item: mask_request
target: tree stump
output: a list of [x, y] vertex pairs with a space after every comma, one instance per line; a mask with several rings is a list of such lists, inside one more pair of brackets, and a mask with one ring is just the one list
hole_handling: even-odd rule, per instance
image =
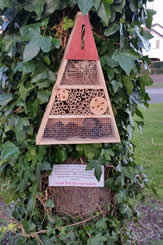
[[[111, 190], [105, 187], [48, 187], [48, 175], [49, 174], [45, 173], [41, 175], [41, 191], [43, 191], [47, 190], [48, 194], [48, 197], [52, 199], [54, 202], [56, 206], [56, 210], [57, 214], [61, 214], [65, 213], [78, 216], [86, 217], [97, 211], [102, 210], [107, 211], [110, 205], [110, 204], [112, 197]], [[81, 164], [81, 159], [72, 159], [70, 158], [63, 163], [61, 164]]]

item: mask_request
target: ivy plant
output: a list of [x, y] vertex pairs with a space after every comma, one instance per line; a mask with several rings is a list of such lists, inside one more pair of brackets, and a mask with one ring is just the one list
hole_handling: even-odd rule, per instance
[[[134, 157], [134, 146], [132, 142], [133, 131], [136, 126], [143, 127], [143, 116], [138, 106], [147, 107], [150, 99], [144, 87], [152, 83], [151, 78], [146, 75], [141, 75], [141, 66], [148, 67], [150, 61], [147, 56], [143, 56], [142, 49], [149, 49], [149, 41], [152, 37], [144, 26], [151, 27], [154, 11], [146, 8], [147, 0], [51, 0], [23, 0], [0, 0], [0, 7], [0, 147], [0, 179], [1, 185], [0, 194], [7, 203], [12, 203], [12, 212], [8, 222], [14, 225], [14, 230], [9, 237], [11, 244], [22, 245], [44, 244], [49, 245], [55, 244], [60, 245], [82, 245], [137, 244], [133, 236], [128, 232], [127, 222], [138, 216], [135, 207], [135, 200], [138, 194], [142, 192], [147, 180], [140, 163], [136, 163]], [[35, 139], [41, 120], [56, 80], [58, 70], [69, 35], [73, 26], [74, 17], [79, 10], [84, 14], [89, 13], [103, 70], [121, 139], [121, 143], [117, 144], [36, 146]], [[75, 159], [82, 157], [86, 160], [88, 169], [94, 168], [96, 177], [99, 178], [101, 173], [101, 165], [107, 166], [109, 170], [109, 175], [105, 182], [105, 186], [111, 190], [112, 198], [107, 214], [97, 213], [85, 220], [81, 220], [80, 217], [58, 217], [55, 211], [55, 203], [50, 199], [44, 201], [43, 197], [44, 193], [40, 193], [40, 176], [43, 171], [51, 172], [54, 163], [60, 163], [71, 157]], [[140, 119], [134, 122], [133, 115], [137, 115]]]

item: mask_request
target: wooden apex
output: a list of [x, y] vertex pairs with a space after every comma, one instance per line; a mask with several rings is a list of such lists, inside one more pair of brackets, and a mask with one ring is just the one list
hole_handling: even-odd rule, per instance
[[99, 57], [97, 51], [96, 45], [94, 39], [92, 30], [88, 14], [84, 16], [79, 12], [80, 13], [77, 13], [75, 20], [75, 24], [72, 32], [69, 39], [68, 45], [65, 56], [65, 59], [70, 60], [99, 60]]

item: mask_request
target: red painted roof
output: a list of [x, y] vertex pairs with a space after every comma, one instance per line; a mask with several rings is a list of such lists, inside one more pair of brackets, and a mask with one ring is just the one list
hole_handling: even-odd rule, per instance
[[[65, 56], [65, 59], [70, 60], [99, 60], [99, 59], [96, 46], [95, 43], [91, 26], [88, 15], [83, 16], [80, 14], [78, 14], [75, 23], [75, 25], [72, 32], [69, 40], [68, 45]], [[82, 42], [82, 36], [84, 36], [84, 37]]]

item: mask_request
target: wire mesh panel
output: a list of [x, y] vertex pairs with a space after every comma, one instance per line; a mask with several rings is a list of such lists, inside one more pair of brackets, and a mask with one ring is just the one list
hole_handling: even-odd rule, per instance
[[85, 60], [80, 61], [76, 60], [69, 60], [67, 63], [67, 64], [61, 83], [61, 85], [69, 85], [73, 84], [82, 85], [98, 85], [99, 83], [98, 69], [97, 68], [96, 61], [89, 61]]
[[43, 134], [43, 139], [52, 139], [55, 141], [65, 141], [69, 139], [69, 137], [71, 141], [79, 139], [81, 141], [87, 139], [91, 140], [95, 139], [99, 139], [107, 137], [109, 137], [113, 138], [114, 136], [114, 131], [112, 126], [112, 122], [111, 118], [99, 118], [101, 119], [93, 118], [75, 118], [69, 119], [65, 118], [67, 119], [49, 119]]
[[105, 97], [105, 93], [103, 89], [58, 89], [57, 94], [56, 96], [51, 110], [50, 115], [63, 115], [67, 114], [80, 115], [87, 115], [92, 114], [90, 115], [97, 114], [99, 115], [104, 114], [109, 114], [109, 111], [107, 102]]

